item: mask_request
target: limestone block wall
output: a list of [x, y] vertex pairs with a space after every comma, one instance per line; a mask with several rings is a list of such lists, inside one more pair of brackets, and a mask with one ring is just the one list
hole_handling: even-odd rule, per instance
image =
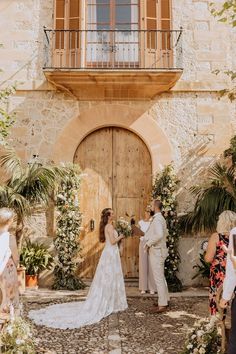
[[[236, 105], [227, 101], [218, 99], [217, 91], [230, 85], [223, 73], [217, 76], [211, 73], [215, 69], [231, 69], [236, 67], [236, 46], [234, 45], [235, 31], [228, 26], [217, 22], [208, 11], [211, 0], [173, 0], [173, 28], [178, 29], [181, 25], [184, 30], [182, 41], [183, 45], [183, 75], [171, 92], [162, 94], [150, 102], [119, 102], [79, 102], [61, 92], [57, 92], [45, 79], [42, 68], [44, 61], [44, 39], [43, 26], [53, 28], [53, 0], [0, 0], [0, 43], [4, 44], [0, 51], [0, 68], [4, 70], [0, 75], [0, 89], [17, 81], [17, 93], [10, 101], [9, 112], [16, 112], [16, 122], [11, 135], [12, 142], [22, 157], [28, 160], [35, 154], [46, 160], [52, 160], [55, 147], [72, 120], [78, 120], [78, 131], [82, 125], [81, 115], [97, 107], [103, 107], [111, 117], [116, 106], [127, 107], [127, 114], [137, 108], [154, 121], [166, 139], [166, 145], [171, 148], [170, 161], [174, 162], [181, 181], [179, 198], [180, 212], [190, 209], [193, 201], [188, 191], [189, 186], [203, 178], [206, 168], [228, 145], [230, 137], [235, 133], [236, 123]], [[188, 263], [193, 264], [198, 256], [201, 239], [183, 238], [181, 244], [182, 262], [180, 276], [185, 284], [191, 284], [191, 275], [184, 273]], [[69, 132], [64, 142], [66, 150], [75, 141], [76, 135]], [[99, 127], [101, 117], [95, 115], [94, 119]], [[157, 133], [156, 142], [158, 150], [159, 137]], [[34, 221], [43, 226], [43, 221]], [[165, 150], [165, 142], [163, 146], [161, 151]], [[105, 124], [109, 124], [109, 118]]]

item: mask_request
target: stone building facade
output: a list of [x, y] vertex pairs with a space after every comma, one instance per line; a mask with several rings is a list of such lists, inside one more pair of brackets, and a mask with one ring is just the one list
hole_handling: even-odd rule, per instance
[[[19, 154], [28, 161], [34, 154], [45, 160], [62, 161], [73, 161], [76, 150], [86, 136], [97, 129], [109, 126], [121, 127], [137, 134], [147, 146], [151, 156], [153, 173], [172, 160], [181, 179], [181, 187], [179, 197], [180, 213], [188, 210], [192, 203], [187, 188], [198, 180], [206, 167], [228, 146], [230, 138], [235, 133], [236, 121], [236, 106], [225, 99], [219, 100], [217, 92], [221, 89], [227, 87], [229, 83], [223, 74], [216, 75], [211, 72], [216, 69], [225, 70], [235, 67], [236, 59], [235, 32], [228, 26], [218, 22], [211, 15], [209, 9], [210, 0], [172, 0], [172, 29], [183, 27], [182, 45], [183, 51], [183, 74], [172, 89], [158, 94], [150, 100], [125, 99], [79, 100], [65, 92], [59, 90], [51, 83], [46, 80], [43, 69], [45, 59], [44, 54], [45, 38], [43, 27], [54, 28], [54, 0], [0, 0], [0, 42], [4, 47], [0, 49], [1, 84], [1, 89], [17, 81], [17, 92], [10, 100], [9, 111], [16, 113], [17, 119], [12, 131], [12, 138]], [[180, 276], [186, 285], [191, 283], [191, 274], [184, 271], [185, 267], [196, 263], [202, 238], [196, 235], [196, 237], [183, 237], [180, 249], [182, 261]]]

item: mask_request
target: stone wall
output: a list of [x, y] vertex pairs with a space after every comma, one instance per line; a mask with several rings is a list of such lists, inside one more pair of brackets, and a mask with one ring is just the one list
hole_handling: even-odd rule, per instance
[[[10, 100], [9, 111], [17, 113], [17, 119], [12, 132], [12, 141], [22, 157], [28, 160], [35, 154], [46, 160], [53, 159], [52, 152], [58, 140], [72, 119], [80, 119], [81, 115], [95, 107], [104, 106], [111, 116], [115, 105], [122, 105], [134, 109], [142, 107], [144, 112], [155, 121], [165, 136], [171, 148], [171, 158], [174, 162], [181, 179], [181, 186], [179, 198], [181, 212], [190, 209], [193, 202], [188, 190], [189, 186], [196, 182], [205, 173], [205, 169], [228, 145], [230, 138], [235, 131], [236, 123], [236, 103], [230, 103], [225, 99], [219, 100], [216, 91], [230, 85], [223, 73], [217, 76], [211, 73], [215, 69], [230, 69], [236, 66], [236, 47], [233, 40], [235, 33], [229, 26], [217, 22], [210, 14], [208, 10], [210, 0], [173, 0], [173, 28], [178, 29], [181, 25], [184, 29], [183, 40], [183, 61], [184, 72], [180, 80], [171, 92], [162, 94], [150, 102], [79, 102], [63, 93], [57, 91], [46, 81], [42, 70], [44, 59], [43, 49], [44, 45], [43, 26], [53, 28], [53, 0], [0, 0], [0, 43], [4, 44], [0, 51], [0, 66], [3, 70], [0, 77], [0, 88], [17, 81], [17, 94]], [[198, 256], [201, 239], [197, 238], [182, 238], [180, 251], [183, 261], [181, 267], [181, 277], [185, 284], [191, 284], [191, 277], [183, 271], [188, 263], [193, 264]], [[68, 138], [65, 142], [65, 147], [71, 143], [71, 137], [68, 133]], [[97, 123], [99, 127], [99, 116], [95, 116]]]

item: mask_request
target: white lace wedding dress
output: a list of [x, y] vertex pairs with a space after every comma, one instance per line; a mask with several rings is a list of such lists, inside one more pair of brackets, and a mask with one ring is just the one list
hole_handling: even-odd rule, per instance
[[[111, 244], [108, 236], [106, 236], [106, 243], [98, 264], [95, 275], [85, 302], [72, 302], [53, 305], [37, 310], [32, 310], [29, 312], [29, 316], [36, 324], [54, 328], [66, 329], [79, 328], [83, 326], [93, 324], [98, 322], [103, 318], [115, 312], [122, 311], [127, 308], [127, 303], [123, 275], [121, 265], [119, 250], [117, 244], [113, 245]], [[114, 229], [115, 236], [117, 238], [117, 233]]]

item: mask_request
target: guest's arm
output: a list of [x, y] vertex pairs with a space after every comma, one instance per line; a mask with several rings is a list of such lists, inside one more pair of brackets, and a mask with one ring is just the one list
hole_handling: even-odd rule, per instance
[[[226, 304], [232, 298], [234, 290], [236, 286], [236, 271], [234, 267], [233, 263], [231, 259], [231, 255], [230, 252], [229, 252], [227, 256], [226, 273], [223, 285], [223, 293], [222, 297], [224, 302], [225, 300]], [[229, 251], [231, 251], [233, 250], [233, 238], [232, 236], [234, 232], [231, 231], [229, 245]]]
[[9, 244], [10, 246], [12, 258], [16, 266], [17, 267], [19, 263], [19, 255], [17, 247], [16, 240], [15, 236], [11, 235], [10, 236]]
[[216, 245], [219, 237], [217, 233], [213, 233], [215, 234], [212, 234], [209, 240], [206, 252], [205, 257], [204, 256], [206, 262], [211, 263], [213, 260], [215, 256], [216, 252]]

